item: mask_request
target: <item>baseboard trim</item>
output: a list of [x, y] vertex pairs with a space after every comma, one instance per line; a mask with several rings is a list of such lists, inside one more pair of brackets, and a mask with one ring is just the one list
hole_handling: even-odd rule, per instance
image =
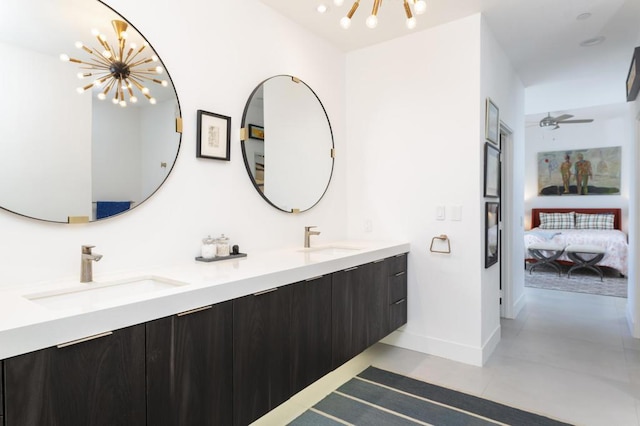
[[[482, 348], [462, 344], [412, 333], [405, 330], [400, 330], [396, 331], [384, 338], [381, 342], [387, 344], [436, 356], [476, 366], [483, 366], [485, 348], [488, 349], [493, 345], [492, 352], [500, 338], [499, 326], [489, 340], [490, 345], [486, 345]], [[494, 342], [495, 337], [497, 330], [497, 342]]]
[[483, 354], [482, 362], [483, 366], [488, 360], [493, 353], [499, 343], [501, 339], [501, 327], [502, 326], [498, 325], [491, 334], [489, 338], [484, 344], [482, 348], [482, 356]]
[[640, 331], [636, 326], [636, 324], [634, 320], [633, 313], [630, 308], [629, 303], [627, 303], [627, 309], [625, 310], [625, 314], [628, 326], [632, 336], [635, 338], [640, 338]]
[[526, 303], [524, 292], [522, 292], [521, 296], [514, 302], [512, 316], [510, 319], [515, 319], [524, 307]]

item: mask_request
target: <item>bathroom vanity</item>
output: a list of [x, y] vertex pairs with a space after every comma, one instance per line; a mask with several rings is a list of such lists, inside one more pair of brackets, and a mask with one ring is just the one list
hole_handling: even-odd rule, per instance
[[69, 282], [62, 281], [0, 291], [0, 370], [4, 375], [0, 409], [0, 425], [84, 424], [103, 425], [249, 424], [407, 322], [406, 282], [408, 243], [354, 243], [337, 245], [251, 254], [246, 258], [210, 263], [193, 262], [132, 273], [96, 277], [97, 284], [126, 282], [126, 276], [156, 277], [150, 281], [181, 283], [139, 294], [111, 296], [89, 303], [86, 297], [78, 299], [79, 307], [42, 301], [48, 297], [65, 299]]

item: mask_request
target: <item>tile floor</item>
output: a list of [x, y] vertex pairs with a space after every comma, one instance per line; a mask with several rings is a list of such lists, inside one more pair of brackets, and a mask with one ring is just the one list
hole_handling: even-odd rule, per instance
[[377, 344], [335, 371], [293, 397], [289, 401], [256, 422], [255, 425], [284, 425], [364, 368], [371, 365], [472, 394], [578, 425], [640, 426], [640, 340], [631, 338], [625, 319], [626, 299], [585, 294], [526, 288], [527, 305], [515, 320], [502, 319], [502, 336], [500, 344], [484, 367], [476, 367], [382, 344]]

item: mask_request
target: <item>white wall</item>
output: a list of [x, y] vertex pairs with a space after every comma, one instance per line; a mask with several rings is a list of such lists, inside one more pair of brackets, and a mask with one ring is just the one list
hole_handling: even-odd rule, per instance
[[[483, 18], [481, 30], [481, 104], [488, 96], [499, 107], [500, 121], [510, 129], [512, 133], [502, 145], [502, 150], [504, 167], [501, 192], [502, 214], [502, 245], [500, 264], [482, 271], [482, 344], [492, 349], [498, 342], [500, 323], [495, 313], [500, 310], [499, 300], [501, 296], [505, 305], [504, 316], [512, 318], [516, 316], [524, 304], [524, 282], [523, 257], [518, 253], [523, 253], [523, 193], [524, 181], [522, 172], [524, 161], [524, 87], [506, 55], [495, 38], [490, 28]], [[484, 105], [481, 105], [481, 132], [484, 136]], [[502, 279], [503, 295], [500, 294], [500, 269], [502, 269]], [[480, 208], [484, 213], [484, 203], [493, 199], [483, 199]], [[485, 356], [492, 350], [484, 350]], [[481, 237], [484, 242], [484, 232]]]
[[[502, 107], [509, 111], [513, 98], [506, 86], [519, 90], [510, 72], [498, 73], [509, 78], [505, 81], [485, 76], [481, 84], [481, 16], [474, 16], [347, 54], [347, 121], [349, 233], [352, 238], [396, 238], [410, 240], [412, 248], [409, 256], [408, 297], [409, 324], [386, 341], [405, 347], [477, 365], [482, 365], [487, 338], [484, 327], [494, 332], [499, 320], [496, 292], [491, 290], [491, 308], [485, 300], [489, 278], [484, 277], [482, 174], [484, 131], [484, 91], [494, 91]], [[432, 237], [447, 233], [451, 242], [451, 255], [429, 253]], [[462, 221], [452, 221], [450, 211], [457, 205], [462, 209]], [[444, 206], [447, 217], [443, 222], [435, 220], [436, 206]], [[502, 62], [497, 45], [483, 49]], [[489, 37], [483, 37], [483, 43], [492, 43]]]
[[[34, 221], [0, 210], [0, 227], [3, 231], [0, 253], [0, 286], [11, 286], [39, 280], [68, 277], [78, 279], [81, 244], [93, 244], [104, 257], [93, 269], [96, 279], [105, 273], [192, 260], [199, 252], [203, 236], [224, 233], [249, 254], [264, 247], [302, 246], [304, 225], [318, 225], [322, 233], [315, 242], [335, 240], [346, 237], [345, 158], [338, 158], [331, 185], [323, 200], [310, 212], [294, 215], [280, 212], [267, 204], [254, 189], [247, 175], [242, 159], [238, 131], [245, 102], [255, 86], [267, 77], [284, 73], [298, 76], [315, 90], [327, 109], [338, 149], [345, 152], [344, 131], [344, 55], [340, 52], [256, 0], [217, 0], [209, 3], [195, 0], [157, 2], [149, 0], [138, 1], [110, 0], [109, 4], [118, 10], [146, 36], [161, 57], [177, 88], [184, 120], [184, 131], [180, 153], [173, 172], [162, 187], [152, 198], [129, 213], [94, 223], [75, 226]], [[232, 116], [231, 162], [195, 158], [197, 108]], [[33, 259], [34, 241], [47, 252]], [[65, 120], [66, 126], [76, 121], [76, 116]], [[70, 73], [73, 79], [77, 71], [72, 69]]]

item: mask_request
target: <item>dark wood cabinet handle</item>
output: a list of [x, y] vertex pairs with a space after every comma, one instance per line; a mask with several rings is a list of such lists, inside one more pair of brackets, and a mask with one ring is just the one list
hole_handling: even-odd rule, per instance
[[348, 272], [353, 271], [358, 269], [357, 265], [356, 267], [349, 268], [344, 270], [344, 272]]
[[372, 262], [375, 264], [376, 263], [384, 262], [385, 259], [380, 259]]
[[406, 302], [406, 298], [404, 299], [402, 299], [392, 304], [394, 305], [398, 305], [402, 303], [405, 303]]
[[404, 271], [400, 272], [399, 272], [395, 274], [396, 277], [404, 275], [406, 272]]

